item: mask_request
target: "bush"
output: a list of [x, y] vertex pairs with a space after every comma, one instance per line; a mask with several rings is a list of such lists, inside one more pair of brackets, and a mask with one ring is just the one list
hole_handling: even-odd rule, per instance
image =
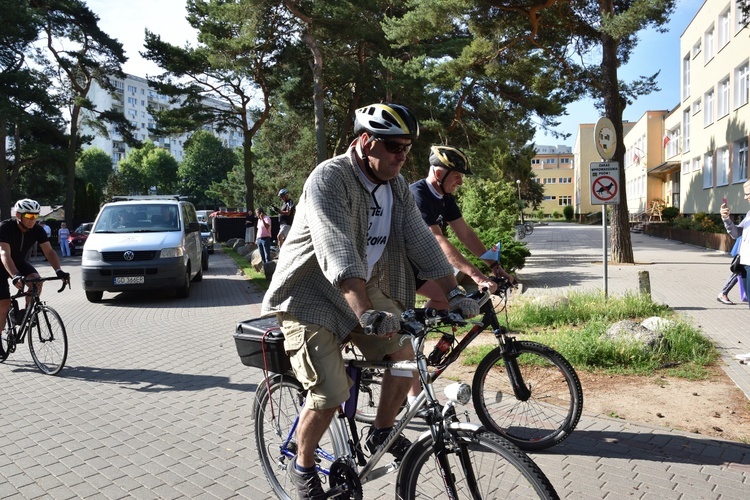
[[539, 209], [536, 213], [536, 215], [537, 219], [542, 220], [544, 219], [545, 215], [543, 210], [541, 209]]
[[552, 218], [555, 219], [559, 219], [561, 216], [560, 212], [556, 211], [555, 210], [552, 214]]
[[675, 207], [667, 207], [662, 210], [662, 217], [667, 221], [672, 221], [679, 216], [679, 208]]
[[574, 210], [572, 206], [568, 205], [566, 205], [563, 210], [563, 214], [565, 219], [568, 221], [572, 220], [574, 216]]

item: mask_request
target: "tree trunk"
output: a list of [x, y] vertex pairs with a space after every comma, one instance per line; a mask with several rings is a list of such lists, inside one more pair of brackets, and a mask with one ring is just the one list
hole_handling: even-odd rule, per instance
[[[633, 263], [634, 261], [629, 223], [629, 214], [625, 189], [626, 183], [624, 166], [625, 146], [624, 148], [622, 115], [625, 104], [619, 90], [619, 82], [617, 73], [618, 61], [617, 53], [618, 41], [603, 32], [602, 37], [602, 59], [603, 91], [605, 114], [613, 123], [617, 138], [617, 144], [613, 160], [619, 163], [619, 178], [620, 200], [617, 205], [611, 205], [610, 223], [611, 227], [611, 261], [617, 263]], [[600, 12], [613, 13], [613, 8], [612, 0], [600, 0]]]
[[251, 213], [254, 209], [254, 175], [252, 165], [252, 138], [246, 134], [243, 144], [244, 175], [246, 189], [245, 202], [247, 211]]
[[11, 216], [10, 186], [8, 172], [9, 167], [7, 159], [7, 143], [6, 139], [7, 121], [4, 116], [0, 116], [0, 220], [5, 220]]
[[75, 211], [74, 207], [75, 199], [75, 171], [76, 155], [78, 147], [78, 136], [80, 112], [81, 110], [80, 106], [73, 106], [71, 116], [70, 134], [68, 147], [66, 154], [66, 184], [64, 204], [65, 220], [69, 227], [74, 227], [73, 222], [75, 218]]
[[313, 61], [311, 67], [313, 75], [313, 94], [314, 104], [315, 126], [316, 148], [317, 163], [320, 163], [328, 158], [326, 143], [324, 103], [324, 89], [322, 73], [323, 67], [323, 57], [315, 39], [308, 29], [303, 38], [311, 51], [313, 56]]

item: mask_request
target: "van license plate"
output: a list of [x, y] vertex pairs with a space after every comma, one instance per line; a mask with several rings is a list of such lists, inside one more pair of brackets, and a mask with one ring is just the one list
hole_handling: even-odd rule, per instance
[[145, 284], [145, 276], [127, 276], [125, 277], [114, 277], [114, 285], [140, 284]]

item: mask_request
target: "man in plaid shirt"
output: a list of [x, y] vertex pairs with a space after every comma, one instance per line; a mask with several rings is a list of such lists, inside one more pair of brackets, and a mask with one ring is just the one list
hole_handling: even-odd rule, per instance
[[[400, 328], [399, 313], [415, 304], [414, 266], [420, 279], [433, 280], [442, 288], [452, 308], [467, 318], [478, 314], [478, 306], [455, 281], [452, 268], [423, 220], [400, 170], [419, 132], [418, 120], [406, 107], [395, 104], [374, 104], [355, 111], [355, 139], [345, 153], [319, 164], [306, 181], [298, 206], [295, 221], [281, 251], [278, 264], [262, 307], [263, 315], [276, 314], [285, 337], [285, 345], [296, 377], [309, 392], [298, 426], [299, 450], [291, 471], [300, 498], [323, 498], [324, 492], [314, 468], [313, 452], [340, 404], [347, 400], [352, 382], [345, 373], [340, 344], [351, 338], [368, 360], [414, 360], [411, 344], [402, 346], [396, 333]], [[385, 373], [379, 409], [365, 444], [373, 452], [389, 434], [400, 406], [411, 384], [412, 378]], [[402, 436], [389, 450], [400, 461], [411, 443]]]

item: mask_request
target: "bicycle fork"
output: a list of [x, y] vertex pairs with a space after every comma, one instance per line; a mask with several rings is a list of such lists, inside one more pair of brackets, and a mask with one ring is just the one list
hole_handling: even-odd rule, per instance
[[515, 338], [507, 336], [507, 331], [505, 327], [501, 326], [495, 331], [495, 335], [498, 340], [504, 363], [516, 399], [520, 401], [527, 401], [531, 396], [531, 390], [526, 385], [519, 367], [517, 359], [519, 354], [516, 345]]

